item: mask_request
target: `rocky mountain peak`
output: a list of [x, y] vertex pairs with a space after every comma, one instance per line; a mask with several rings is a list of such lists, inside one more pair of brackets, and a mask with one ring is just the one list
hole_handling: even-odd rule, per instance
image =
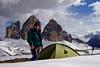
[[26, 38], [27, 40], [27, 34], [29, 30], [33, 27], [34, 23], [40, 23], [41, 25], [41, 23], [38, 18], [34, 15], [31, 15], [25, 22], [22, 26], [21, 33], [20, 31], [21, 35], [21, 38], [25, 40]]
[[17, 22], [12, 23], [12, 25], [6, 28], [6, 36], [4, 37], [8, 38], [19, 39], [20, 39], [20, 21], [15, 21]]
[[[22, 26], [22, 28], [20, 31], [20, 21], [16, 21], [14, 24], [13, 22], [11, 26], [6, 28], [6, 37], [9, 38], [17, 39], [21, 37], [22, 39], [26, 40], [27, 38], [27, 34], [30, 29], [33, 28], [34, 23], [38, 23], [41, 24], [41, 23], [38, 18], [34, 15], [31, 15], [24, 23]], [[43, 39], [50, 41], [60, 41], [65, 40], [71, 42], [72, 42], [72, 38], [71, 34], [69, 34], [65, 31], [63, 30], [60, 24], [59, 25], [55, 19], [50, 19], [48, 23], [44, 28], [42, 33], [43, 37]]]
[[50, 19], [48, 24], [55, 24], [56, 26], [57, 22], [57, 21], [53, 19]]
[[61, 25], [57, 23], [57, 21], [53, 19], [50, 19], [48, 23], [45, 27], [43, 31], [43, 37], [45, 40], [52, 41], [58, 41], [67, 40], [68, 42], [69, 38], [71, 43], [71, 38], [68, 37], [68, 33], [65, 31], [63, 31]]

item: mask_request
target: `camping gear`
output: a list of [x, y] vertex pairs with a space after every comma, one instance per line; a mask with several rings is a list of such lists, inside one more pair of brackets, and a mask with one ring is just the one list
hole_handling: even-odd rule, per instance
[[56, 44], [52, 44], [46, 47], [42, 50], [38, 56], [39, 61], [40, 60], [45, 59], [52, 59], [61, 58], [65, 58], [70, 57], [79, 56], [79, 55], [75, 50], [68, 46], [63, 44], [55, 43]]

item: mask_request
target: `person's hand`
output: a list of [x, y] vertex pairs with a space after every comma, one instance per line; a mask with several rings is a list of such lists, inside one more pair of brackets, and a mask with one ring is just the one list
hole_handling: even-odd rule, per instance
[[43, 46], [42, 48], [41, 46], [39, 51], [40, 53], [43, 49]]
[[41, 52], [43, 49], [43, 47], [41, 47]]

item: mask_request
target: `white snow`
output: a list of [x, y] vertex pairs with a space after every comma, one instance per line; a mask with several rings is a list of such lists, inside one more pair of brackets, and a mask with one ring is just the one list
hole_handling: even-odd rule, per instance
[[0, 67], [100, 67], [100, 55], [96, 55], [92, 56], [84, 56], [74, 57], [68, 58], [56, 59], [42, 60], [34, 61], [26, 62], [12, 63], [6, 63], [0, 64]]
[[18, 58], [16, 59], [20, 58], [18, 59], [23, 58], [31, 58], [33, 56], [31, 55], [18, 55], [14, 56], [4, 56], [0, 57], [0, 61], [11, 60]]
[[[30, 53], [30, 49], [28, 44], [25, 40], [19, 39], [21, 40], [8, 39], [3, 40], [5, 41], [0, 41], [0, 51], [2, 51], [12, 56], [14, 55], [25, 54], [26, 52], [26, 54]], [[0, 55], [1, 57], [1, 53]]]
[[[11, 63], [4, 63], [0, 64], [0, 67], [100, 67], [100, 55], [92, 55], [90, 56], [80, 56], [67, 58], [55, 59], [42, 60], [34, 61], [25, 62]], [[0, 57], [0, 61], [9, 60], [19, 58], [30, 58], [32, 57], [31, 53], [30, 55], [25, 55], [22, 53], [30, 53], [30, 49], [28, 44], [25, 40], [21, 40], [20, 38], [20, 40], [6, 39], [4, 41], [0, 41], [0, 50], [1, 48], [0, 52], [1, 56]], [[85, 44], [74, 43], [70, 43], [66, 41], [52, 42], [43, 40], [43, 46], [45, 47], [51, 44], [58, 43], [67, 45], [76, 50], [84, 50], [92, 48], [90, 47]], [[5, 55], [1, 53], [3, 53], [2, 49], [3, 50], [10, 54], [12, 56], [6, 55], [8, 56], [3, 56]], [[95, 50], [94, 53], [100, 53], [100, 50]], [[85, 54], [86, 53], [82, 53], [78, 52], [81, 54]]]
[[[0, 41], [0, 57], [5, 55], [9, 57], [10, 54], [10, 56], [23, 55], [30, 54], [31, 56], [30, 48], [26, 40], [21, 40], [23, 39], [18, 40], [10, 39], [5, 39], [4, 41]], [[90, 47], [85, 44], [75, 43], [76, 42], [70, 43], [66, 41], [62, 41], [56, 42], [46, 41], [44, 40], [42, 41], [43, 43], [44, 48], [49, 45], [56, 43], [58, 43], [66, 45], [74, 49], [74, 50], [84, 50], [91, 49], [91, 47]], [[84, 52], [80, 52], [78, 51], [78, 53], [83, 54], [87, 54]], [[96, 50], [95, 52], [97, 52]], [[100, 52], [99, 50], [98, 52]], [[1, 61], [1, 57], [0, 59]], [[90, 52], [90, 51], [89, 50], [89, 52]]]

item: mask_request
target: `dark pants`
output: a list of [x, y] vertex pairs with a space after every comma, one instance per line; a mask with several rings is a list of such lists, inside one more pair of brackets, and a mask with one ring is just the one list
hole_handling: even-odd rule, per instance
[[41, 49], [41, 47], [34, 47], [34, 49], [31, 49], [32, 56], [32, 60], [37, 60], [38, 59], [38, 55]]

